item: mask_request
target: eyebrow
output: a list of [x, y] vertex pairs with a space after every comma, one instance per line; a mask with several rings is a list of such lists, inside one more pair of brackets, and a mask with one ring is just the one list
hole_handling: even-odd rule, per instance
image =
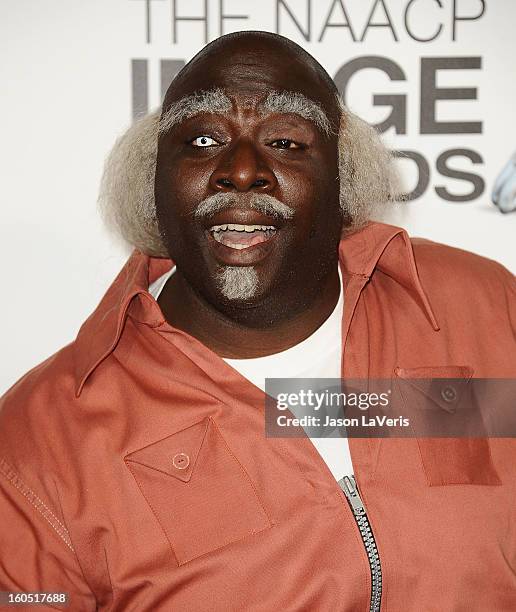
[[[186, 96], [171, 104], [160, 120], [158, 129], [160, 134], [166, 133], [174, 126], [191, 117], [201, 113], [208, 113], [227, 114], [232, 108], [232, 102], [220, 87], [212, 90], [202, 91]], [[320, 105], [303, 94], [298, 92], [278, 91], [270, 91], [264, 101], [258, 105], [258, 111], [263, 115], [275, 113], [286, 114], [295, 114], [314, 123], [327, 136], [332, 133], [332, 127], [327, 115]]]
[[163, 134], [170, 130], [173, 126], [191, 117], [201, 113], [218, 113], [223, 114], [228, 112], [232, 109], [232, 105], [231, 101], [221, 88], [217, 88], [210, 90], [202, 91], [186, 96], [171, 104], [160, 120], [158, 130], [159, 134]]
[[296, 114], [307, 120], [312, 122], [322, 131], [327, 135], [330, 135], [332, 131], [331, 124], [325, 112], [319, 104], [299, 92], [283, 92], [273, 91], [268, 94], [266, 98], [258, 107], [262, 114], [273, 113]]

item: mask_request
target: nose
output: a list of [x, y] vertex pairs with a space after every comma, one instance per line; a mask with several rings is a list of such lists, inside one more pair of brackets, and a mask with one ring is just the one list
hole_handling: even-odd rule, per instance
[[274, 173], [258, 152], [253, 142], [247, 139], [241, 139], [230, 148], [220, 160], [210, 179], [210, 187], [216, 191], [232, 191], [245, 192], [250, 190], [260, 192], [270, 192], [276, 187], [277, 181]]

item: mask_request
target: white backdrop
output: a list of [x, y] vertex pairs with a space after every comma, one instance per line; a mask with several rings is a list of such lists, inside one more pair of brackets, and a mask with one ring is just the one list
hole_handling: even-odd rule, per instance
[[[94, 308], [129, 253], [104, 232], [96, 211], [96, 197], [103, 161], [116, 136], [127, 127], [136, 113], [160, 104], [163, 74], [191, 58], [208, 40], [233, 30], [258, 29], [277, 31], [301, 44], [323, 64], [341, 87], [350, 61], [362, 68], [348, 77], [345, 95], [350, 108], [372, 123], [382, 123], [392, 114], [397, 127], [390, 126], [383, 137], [393, 149], [416, 152], [422, 166], [421, 177], [413, 160], [399, 161], [409, 193], [419, 184], [420, 196], [388, 219], [407, 228], [410, 233], [464, 248], [498, 260], [516, 272], [516, 212], [503, 215], [489, 200], [493, 182], [516, 148], [515, 106], [516, 96], [514, 24], [516, 20], [516, 3], [511, 0], [206, 0], [0, 0], [1, 93], [1, 165], [3, 223], [0, 246], [3, 278], [1, 315], [2, 355], [0, 393], [9, 387], [20, 375], [74, 338], [82, 322]], [[467, 123], [450, 128], [441, 122]], [[455, 89], [448, 94], [437, 88]]]

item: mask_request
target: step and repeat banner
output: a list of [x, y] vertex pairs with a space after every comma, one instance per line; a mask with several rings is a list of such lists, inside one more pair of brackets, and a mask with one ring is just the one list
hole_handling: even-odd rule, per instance
[[396, 152], [408, 202], [385, 213], [385, 221], [405, 227], [408, 233], [463, 248], [497, 260], [516, 273], [516, 45], [514, 35], [516, 3], [509, 0], [92, 0], [0, 0], [1, 80], [3, 222], [1, 248], [4, 285], [2, 309], [3, 362], [0, 393], [9, 387], [20, 375], [75, 337], [78, 328], [95, 306], [126, 259], [129, 250], [104, 231], [96, 211], [96, 200], [103, 162], [113, 142], [135, 118], [157, 107], [173, 76], [205, 44], [223, 34], [239, 30], [265, 30], [285, 35], [304, 47], [322, 63], [334, 79], [349, 108], [377, 127], [389, 147]]

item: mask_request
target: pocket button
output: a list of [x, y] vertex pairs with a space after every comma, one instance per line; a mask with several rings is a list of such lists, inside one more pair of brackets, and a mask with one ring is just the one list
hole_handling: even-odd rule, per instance
[[172, 463], [175, 468], [180, 470], [185, 469], [189, 466], [190, 462], [189, 456], [185, 453], [181, 452], [173, 456]]
[[443, 387], [441, 391], [441, 398], [448, 403], [452, 403], [456, 401], [457, 397], [457, 393], [456, 389], [452, 386], [448, 385], [448, 386]]

